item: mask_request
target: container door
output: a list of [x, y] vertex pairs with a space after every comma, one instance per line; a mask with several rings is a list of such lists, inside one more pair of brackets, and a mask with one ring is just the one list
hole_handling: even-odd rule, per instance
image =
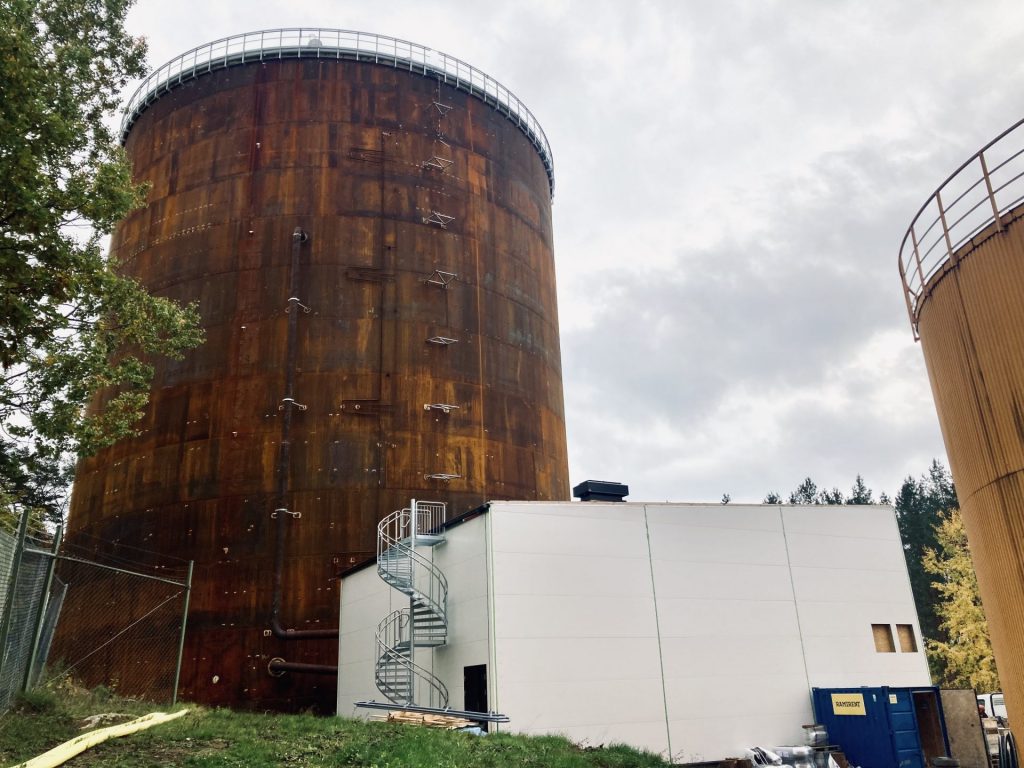
[[889, 714], [887, 704], [887, 688], [813, 688], [813, 699], [816, 721], [826, 726], [830, 743], [839, 745], [852, 765], [874, 768], [900, 768], [893, 747]]
[[925, 768], [915, 710], [913, 697], [910, 691], [905, 689], [885, 689], [887, 699], [893, 746], [895, 750], [898, 768]]
[[946, 736], [942, 701], [938, 690], [934, 689], [912, 690], [912, 694], [923, 757], [926, 765], [930, 764], [935, 757], [944, 757], [950, 754], [948, 750], [948, 740]]

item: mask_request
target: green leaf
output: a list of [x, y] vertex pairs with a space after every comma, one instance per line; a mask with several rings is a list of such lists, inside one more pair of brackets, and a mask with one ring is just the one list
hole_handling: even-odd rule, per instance
[[[0, 492], [10, 505], [30, 507], [44, 502], [57, 514], [48, 477], [67, 478], [63, 469], [76, 453], [92, 451], [132, 432], [147, 400], [154, 356], [178, 357], [202, 340], [196, 309], [150, 295], [140, 284], [118, 275], [116, 265], [100, 251], [99, 240], [144, 199], [145, 188], [132, 182], [130, 165], [107, 124], [127, 81], [144, 75], [145, 42], [126, 33], [123, 20], [132, 3], [128, 0], [8, 0], [0, 5], [0, 371]], [[110, 389], [102, 401], [94, 399], [100, 389]]]

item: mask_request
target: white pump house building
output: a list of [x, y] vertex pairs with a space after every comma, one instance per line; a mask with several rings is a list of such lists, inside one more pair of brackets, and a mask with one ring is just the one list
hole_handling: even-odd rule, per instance
[[342, 575], [339, 662], [338, 715], [364, 717], [372, 713], [357, 701], [500, 713], [509, 719], [489, 728], [529, 734], [560, 734], [589, 745], [627, 743], [686, 763], [741, 755], [748, 745], [802, 744], [802, 724], [812, 723], [811, 687], [930, 685], [930, 681], [894, 511], [890, 506], [827, 506], [589, 502], [495, 502], [446, 523], [441, 505], [416, 503], [382, 521], [379, 558]]

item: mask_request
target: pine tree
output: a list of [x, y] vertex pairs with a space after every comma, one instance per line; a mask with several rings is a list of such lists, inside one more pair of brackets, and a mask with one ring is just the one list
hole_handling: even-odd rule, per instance
[[972, 688], [980, 692], [999, 691], [1000, 686], [986, 620], [978, 591], [978, 586], [961, 513], [954, 507], [945, 514], [936, 528], [936, 548], [926, 548], [922, 564], [924, 571], [933, 577], [932, 584], [939, 596], [935, 611], [946, 640], [928, 639], [927, 644], [930, 666], [939, 672], [937, 683], [948, 687]]
[[822, 505], [841, 505], [845, 503], [844, 495], [839, 489], [834, 487], [830, 490], [826, 489], [820, 492], [815, 499], [814, 503]]
[[935, 459], [926, 474], [917, 480], [907, 476], [895, 500], [895, 509], [909, 576], [923, 635], [928, 640], [944, 641], [946, 636], [936, 611], [940, 596], [923, 564], [926, 551], [937, 547], [936, 526], [941, 523], [944, 513], [958, 508], [955, 490], [947, 469]]
[[817, 502], [818, 496], [817, 486], [809, 476], [798, 485], [797, 489], [790, 494], [789, 499], [789, 504], [813, 504]]
[[865, 505], [874, 504], [873, 493], [871, 489], [867, 487], [862, 475], [858, 474], [852, 487], [850, 495], [845, 503], [853, 505]]

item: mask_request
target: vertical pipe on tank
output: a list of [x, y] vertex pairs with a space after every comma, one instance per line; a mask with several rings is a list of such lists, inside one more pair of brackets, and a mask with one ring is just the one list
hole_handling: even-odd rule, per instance
[[[273, 591], [271, 613], [271, 631], [276, 638], [289, 640], [304, 639], [329, 639], [338, 637], [338, 630], [285, 630], [280, 619], [283, 597], [283, 575], [287, 538], [286, 519], [295, 519], [295, 510], [288, 510], [292, 409], [297, 406], [294, 397], [294, 384], [297, 359], [297, 334], [300, 303], [298, 299], [302, 244], [308, 240], [308, 234], [297, 226], [292, 235], [292, 239], [285, 375], [285, 392], [281, 402], [282, 412], [281, 438], [278, 458], [275, 518], [275, 551], [273, 577]], [[272, 666], [276, 670], [284, 670], [281, 662]], [[336, 671], [336, 667], [323, 665], [323, 669]]]

